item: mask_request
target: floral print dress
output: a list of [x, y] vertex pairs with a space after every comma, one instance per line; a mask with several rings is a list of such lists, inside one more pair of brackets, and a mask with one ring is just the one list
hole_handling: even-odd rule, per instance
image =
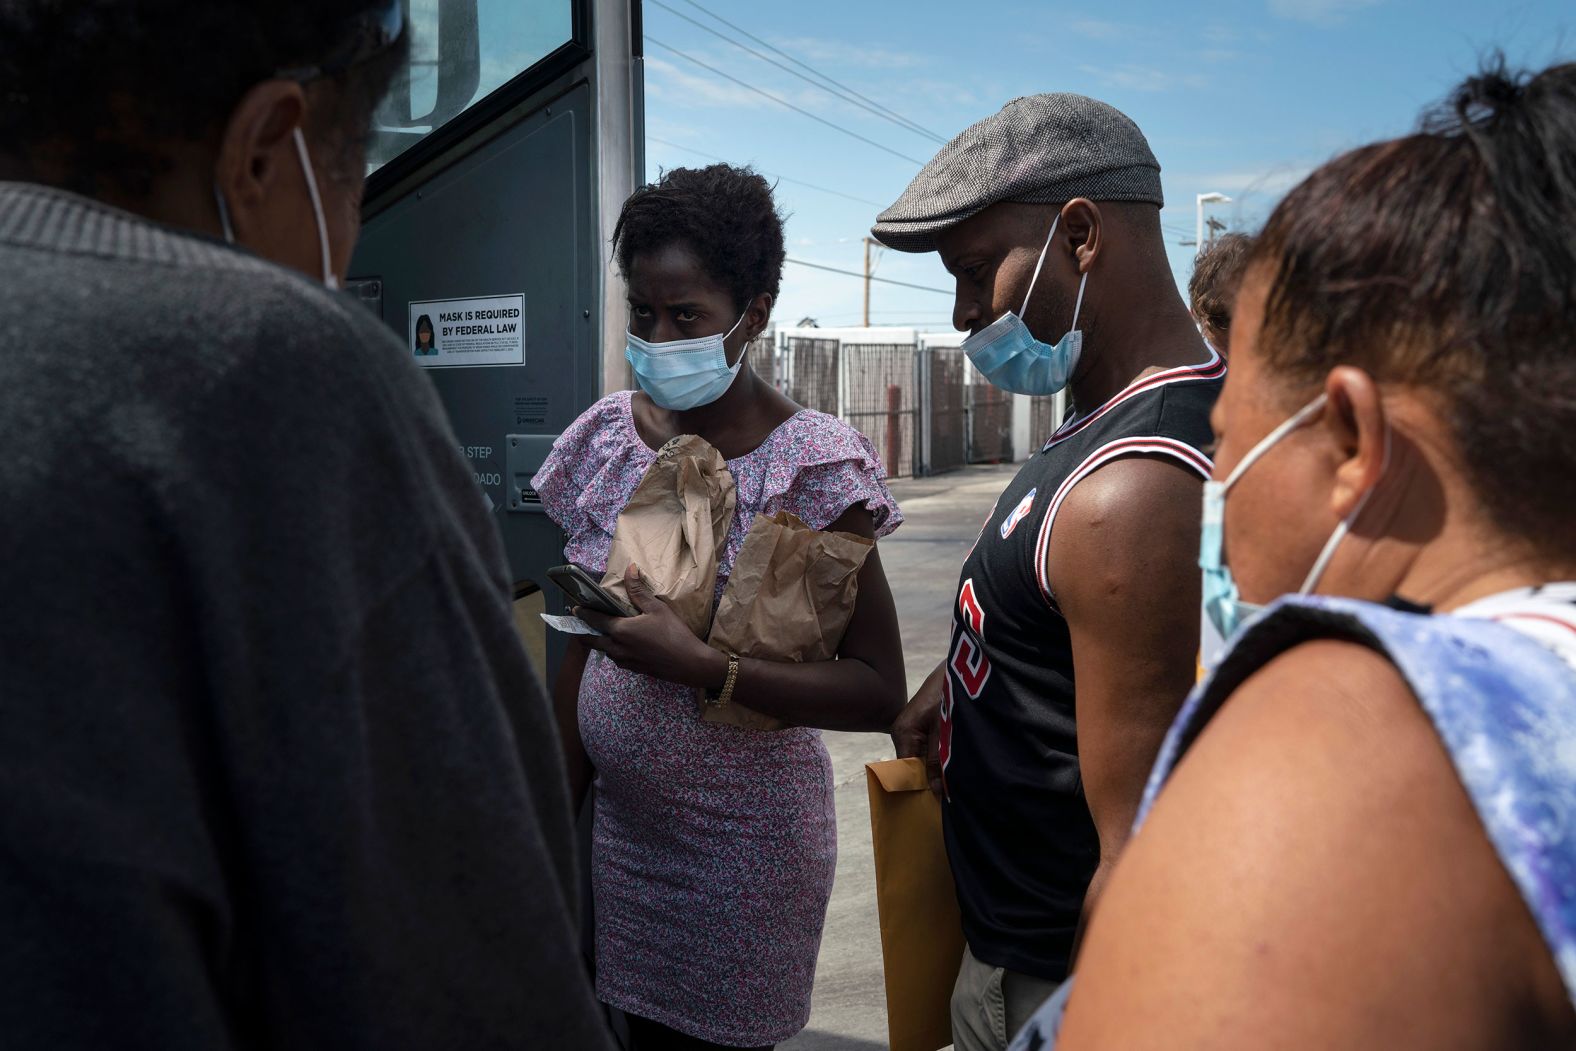
[[[594, 651], [584, 671], [579, 698], [579, 732], [596, 771], [592, 872], [599, 998], [615, 1007], [714, 1043], [737, 1046], [775, 1045], [801, 1030], [808, 1020], [812, 982], [835, 865], [835, 819], [830, 761], [818, 730], [798, 727], [768, 733], [700, 721], [691, 688], [626, 671]], [[715, 597], [719, 597], [754, 516], [787, 510], [819, 530], [857, 504], [872, 511], [877, 537], [888, 535], [902, 520], [874, 450], [863, 435], [838, 419], [806, 409], [783, 423], [752, 453], [726, 462], [737, 488], [737, 510], [721, 560]], [[656, 455], [635, 430], [629, 391], [598, 401], [563, 434], [533, 482], [547, 512], [567, 533], [566, 558], [596, 574], [604, 573], [617, 517]]]

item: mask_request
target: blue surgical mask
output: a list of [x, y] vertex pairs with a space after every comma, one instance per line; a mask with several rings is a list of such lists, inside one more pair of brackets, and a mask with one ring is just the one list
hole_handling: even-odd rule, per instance
[[[1326, 395], [1321, 394], [1276, 428], [1250, 450], [1223, 481], [1207, 481], [1204, 486], [1199, 565], [1202, 571], [1201, 660], [1206, 669], [1213, 668], [1242, 622], [1260, 611], [1264, 607], [1242, 601], [1229, 567], [1224, 564], [1223, 518], [1226, 493], [1254, 463], [1285, 437], [1317, 416], [1326, 404]], [[1373, 489], [1364, 493], [1352, 510], [1338, 525], [1325, 544], [1297, 594], [1304, 595], [1311, 593], [1326, 570], [1338, 547], [1363, 509]], [[1383, 471], [1388, 466], [1389, 438], [1387, 430]]]
[[1081, 277], [1071, 327], [1054, 346], [1036, 340], [1022, 319], [1043, 266], [1059, 220], [1059, 213], [1053, 222], [1020, 311], [1007, 313], [962, 342], [962, 347], [972, 362], [992, 385], [1009, 392], [1028, 395], [1052, 395], [1067, 385], [1081, 355], [1082, 333], [1077, 328], [1077, 320], [1088, 276], [1087, 271]]
[[725, 342], [743, 322], [743, 315], [727, 333], [661, 343], [650, 343], [631, 333], [627, 334], [626, 359], [632, 367], [639, 385], [658, 406], [673, 411], [686, 411], [715, 401], [729, 389], [741, 368], [743, 359], [731, 366], [727, 363]]

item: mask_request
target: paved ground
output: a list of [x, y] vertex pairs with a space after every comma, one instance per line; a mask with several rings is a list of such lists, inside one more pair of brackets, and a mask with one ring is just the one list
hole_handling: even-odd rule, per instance
[[[888, 1046], [864, 763], [893, 756], [889, 739], [878, 735], [826, 732], [825, 737], [833, 761], [838, 815], [839, 854], [834, 888], [818, 966], [810, 1028], [782, 1046], [784, 1051], [874, 1051]], [[950, 628], [950, 608], [960, 566], [996, 498], [1015, 472], [1014, 466], [976, 467], [934, 478], [893, 482], [892, 489], [907, 518], [905, 525], [880, 544], [880, 554], [898, 604], [909, 690], [915, 689], [944, 654]]]

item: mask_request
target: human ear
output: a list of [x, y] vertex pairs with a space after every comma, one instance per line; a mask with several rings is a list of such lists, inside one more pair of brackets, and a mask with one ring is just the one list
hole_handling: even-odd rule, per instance
[[302, 179], [291, 132], [301, 124], [305, 106], [302, 85], [289, 80], [270, 80], [257, 84], [242, 97], [222, 130], [215, 165], [215, 184], [225, 201], [238, 240], [260, 250], [269, 227], [268, 202], [276, 200], [282, 183], [289, 179], [293, 188]]
[[1322, 422], [1338, 460], [1331, 495], [1331, 509], [1336, 518], [1344, 519], [1354, 511], [1364, 497], [1378, 485], [1389, 455], [1389, 426], [1379, 388], [1370, 375], [1361, 369], [1349, 365], [1332, 369], [1326, 380], [1327, 410], [1322, 415]]
[[1071, 244], [1079, 273], [1089, 273], [1100, 253], [1103, 243], [1103, 222], [1099, 206], [1085, 198], [1075, 198], [1064, 205], [1061, 211], [1061, 221]]
[[769, 321], [774, 300], [772, 295], [768, 293], [761, 293], [752, 300], [745, 313], [745, 322], [743, 326], [747, 343], [764, 331]]

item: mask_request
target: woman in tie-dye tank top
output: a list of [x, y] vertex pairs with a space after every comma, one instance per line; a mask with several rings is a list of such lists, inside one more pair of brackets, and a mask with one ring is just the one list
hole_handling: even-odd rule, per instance
[[1354, 150], [1315, 172], [1278, 207], [1254, 246], [1234, 316], [1232, 370], [1214, 414], [1219, 446], [1202, 529], [1205, 615], [1228, 647], [1181, 712], [1154, 769], [1136, 836], [1100, 900], [1069, 986], [1020, 1034], [1016, 1048], [1098, 1049], [1539, 1049], [1576, 1047], [1576, 472], [1576, 65], [1563, 65], [1529, 78], [1492, 68], [1464, 83], [1415, 135]]

